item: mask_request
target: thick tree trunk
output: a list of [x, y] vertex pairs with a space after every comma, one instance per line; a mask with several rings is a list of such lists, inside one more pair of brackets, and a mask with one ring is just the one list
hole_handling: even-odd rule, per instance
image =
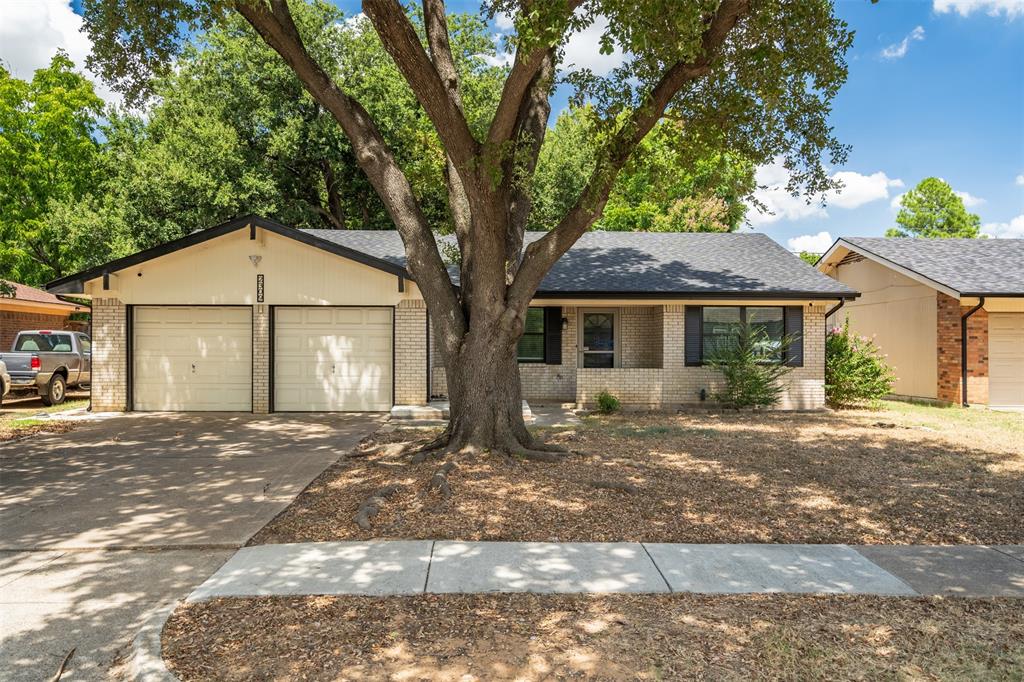
[[486, 451], [544, 461], [558, 461], [561, 450], [538, 442], [530, 433], [523, 420], [521, 387], [516, 352], [517, 335], [513, 332], [502, 331], [496, 323], [469, 330], [457, 351], [446, 360], [446, 373], [450, 410], [450, 420], [445, 433], [436, 445], [453, 452], [481, 453]]

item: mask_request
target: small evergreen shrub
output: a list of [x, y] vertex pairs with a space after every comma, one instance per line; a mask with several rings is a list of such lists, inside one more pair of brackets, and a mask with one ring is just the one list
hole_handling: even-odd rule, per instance
[[825, 388], [827, 402], [834, 407], [849, 407], [875, 404], [890, 391], [896, 377], [877, 347], [870, 338], [850, 333], [848, 319], [842, 327], [830, 330], [826, 338]]
[[599, 412], [603, 414], [611, 414], [618, 411], [621, 406], [620, 401], [612, 394], [606, 390], [602, 390], [597, 396], [597, 404]]
[[736, 343], [715, 353], [710, 359], [708, 365], [722, 372], [725, 382], [725, 389], [712, 395], [715, 400], [731, 408], [768, 407], [778, 403], [783, 389], [780, 379], [792, 370], [782, 360], [795, 339], [791, 336], [784, 336], [779, 343], [772, 343], [765, 329], [743, 324], [736, 335]]

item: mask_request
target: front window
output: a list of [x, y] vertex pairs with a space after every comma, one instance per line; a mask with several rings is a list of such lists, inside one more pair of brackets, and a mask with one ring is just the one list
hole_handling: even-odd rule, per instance
[[615, 368], [616, 341], [615, 336], [615, 321], [613, 312], [605, 311], [587, 311], [582, 314], [581, 330], [582, 342], [582, 368]]
[[737, 347], [744, 324], [749, 325], [751, 331], [758, 339], [758, 352], [764, 359], [776, 362], [783, 362], [782, 348], [785, 331], [784, 307], [731, 306], [727, 307], [705, 306], [702, 312], [702, 359], [708, 360], [717, 354]]
[[530, 307], [527, 311], [523, 334], [518, 343], [517, 356], [518, 362], [545, 362], [545, 330], [544, 309]]

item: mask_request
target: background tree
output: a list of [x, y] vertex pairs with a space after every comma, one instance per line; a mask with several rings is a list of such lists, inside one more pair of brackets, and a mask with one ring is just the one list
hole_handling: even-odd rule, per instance
[[[233, 11], [243, 16], [294, 72], [316, 101], [336, 119], [404, 242], [409, 270], [424, 298], [447, 373], [452, 417], [437, 446], [471, 450], [485, 449], [543, 459], [557, 459], [550, 449], [535, 441], [523, 423], [516, 347], [533, 294], [552, 265], [600, 218], [619, 174], [636, 148], [664, 117], [679, 123], [677, 143], [694, 160], [725, 152], [757, 164], [781, 157], [791, 174], [790, 188], [817, 194], [834, 187], [821, 163], [823, 154], [832, 165], [844, 162], [847, 150], [834, 139], [826, 115], [847, 74], [844, 56], [853, 38], [827, 1], [727, 0], [622, 2], [618, 0], [495, 0], [485, 10], [511, 15], [515, 31], [508, 39], [516, 54], [492, 113], [479, 119], [468, 112], [467, 69], [454, 57], [444, 0], [423, 0], [421, 24], [396, 0], [363, 0], [363, 11], [431, 124], [444, 155], [449, 217], [460, 249], [458, 288], [453, 285], [412, 180], [359, 93], [360, 74], [344, 74], [318, 56], [305, 29], [296, 22], [288, 0], [85, 0], [85, 25], [95, 45], [91, 63], [133, 100], [145, 95], [155, 75], [168, 74], [188, 32], [225, 21]], [[550, 114], [550, 103], [567, 36], [601, 19], [607, 22], [598, 42], [603, 52], [619, 47], [628, 56], [623, 66], [601, 78], [586, 70], [562, 70], [577, 107], [588, 101], [595, 111], [595, 167], [572, 205], [545, 236], [523, 249], [523, 234], [532, 211], [531, 183]]]
[[18, 80], [0, 65], [0, 270], [10, 279], [36, 285], [70, 272], [85, 264], [122, 254], [131, 245], [115, 224], [113, 229], [96, 235], [67, 227], [66, 218], [98, 209], [92, 193], [103, 180], [100, 145], [96, 140], [103, 104], [88, 80], [74, 70], [74, 65], [64, 52], [57, 52], [47, 68], [37, 70], [30, 81]]
[[913, 189], [904, 194], [900, 203], [901, 207], [896, 218], [897, 227], [888, 229], [886, 237], [961, 238], [978, 238], [980, 231], [980, 216], [967, 212], [962, 200], [946, 182], [934, 177], [924, 179]]
[[[722, 151], [713, 151], [703, 158], [689, 158], [691, 147], [676, 142], [683, 132], [678, 122], [662, 119], [638, 146], [616, 179], [601, 217], [593, 224], [595, 229], [625, 231], [734, 231], [742, 225], [746, 212], [745, 200], [756, 187], [753, 164]], [[594, 169], [598, 150], [593, 143], [595, 130], [601, 126], [592, 107], [585, 106], [563, 112], [545, 138], [534, 179], [533, 209], [529, 229], [548, 230], [572, 207]]]
[[809, 251], [801, 251], [798, 255], [803, 261], [811, 265], [815, 265], [820, 258], [822, 254], [807, 252]]

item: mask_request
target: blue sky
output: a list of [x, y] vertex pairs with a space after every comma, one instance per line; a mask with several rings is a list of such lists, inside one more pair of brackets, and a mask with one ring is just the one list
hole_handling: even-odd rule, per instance
[[[853, 146], [847, 165], [832, 169], [848, 187], [824, 209], [785, 195], [778, 186], [786, 177], [771, 166], [759, 170], [758, 179], [768, 187], [758, 195], [776, 210], [774, 216], [752, 216], [753, 229], [765, 232], [784, 245], [818, 250], [834, 236], [877, 236], [893, 225], [896, 210], [890, 205], [896, 197], [928, 176], [942, 177], [966, 198], [969, 210], [979, 214], [987, 232], [996, 236], [1024, 237], [1024, 0], [883, 0], [875, 5], [866, 0], [837, 0], [836, 11], [857, 33], [849, 58], [849, 80], [836, 100], [831, 120], [841, 141]], [[89, 49], [88, 39], [78, 32], [77, 0], [3, 0], [0, 4], [0, 58], [22, 78], [46, 63], [58, 47], [63, 47], [80, 66]], [[616, 58], [597, 55], [595, 30], [574, 38], [569, 48], [572, 60], [599, 70], [613, 67]], [[471, 0], [449, 0], [451, 11], [475, 11], [479, 5]], [[359, 1], [335, 0], [349, 15], [359, 11]], [[564, 104], [564, 92], [555, 101], [556, 109]], [[101, 85], [101, 95], [112, 97]]]

